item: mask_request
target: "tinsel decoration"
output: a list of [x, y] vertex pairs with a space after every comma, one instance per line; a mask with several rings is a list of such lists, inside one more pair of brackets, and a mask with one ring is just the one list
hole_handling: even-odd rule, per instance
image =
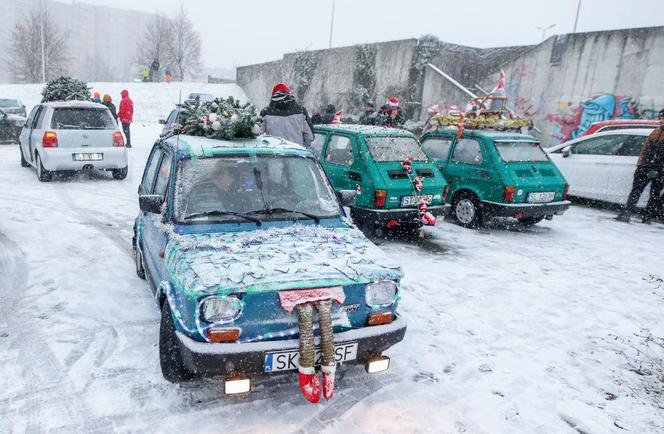
[[533, 124], [531, 119], [512, 119], [494, 115], [490, 116], [486, 116], [480, 115], [473, 118], [468, 118], [463, 115], [459, 116], [449, 115], [437, 115], [431, 118], [433, 123], [443, 127], [457, 127], [460, 131], [463, 127], [470, 129], [494, 129], [501, 130], [520, 129], [524, 127], [532, 128]]
[[42, 91], [42, 103], [57, 101], [69, 101], [73, 100], [88, 101], [91, 99], [90, 88], [88, 87], [86, 82], [66, 76], [61, 76], [48, 81]]
[[260, 130], [258, 126], [259, 118], [255, 106], [249, 103], [242, 104], [231, 96], [227, 98], [217, 98], [211, 103], [202, 103], [198, 100], [191, 103], [187, 101], [181, 105], [180, 124], [174, 130], [173, 134], [182, 134], [226, 140], [237, 138], [253, 138], [260, 134]]

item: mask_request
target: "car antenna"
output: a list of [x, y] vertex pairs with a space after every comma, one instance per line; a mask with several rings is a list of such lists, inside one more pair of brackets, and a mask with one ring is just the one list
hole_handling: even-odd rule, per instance
[[[179, 132], [176, 139], [176, 152], [175, 157], [176, 155], [176, 160], [177, 162], [179, 147], [179, 142], [180, 132]], [[179, 91], [178, 104], [178, 109], [181, 109], [181, 98], [182, 90], [180, 87]]]

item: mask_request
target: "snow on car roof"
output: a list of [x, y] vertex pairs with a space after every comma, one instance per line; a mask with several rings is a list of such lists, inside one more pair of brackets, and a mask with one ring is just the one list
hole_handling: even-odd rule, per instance
[[41, 104], [47, 107], [61, 108], [68, 107], [77, 107], [100, 108], [107, 108], [102, 104], [89, 101], [81, 101], [75, 100], [73, 101], [56, 101], [48, 102]]
[[289, 151], [294, 153], [305, 154], [309, 155], [311, 153], [305, 147], [289, 141], [276, 137], [266, 135], [262, 135], [252, 139], [243, 139], [223, 140], [203, 137], [199, 136], [181, 135], [168, 137], [167, 142], [173, 149], [177, 149], [180, 154], [202, 157], [211, 156], [232, 151], [245, 150], [275, 152]]
[[345, 131], [355, 133], [360, 133], [365, 135], [380, 136], [405, 136], [410, 137], [414, 135], [409, 131], [401, 129], [378, 126], [367, 125], [347, 124], [335, 125], [325, 124], [314, 125], [314, 128], [327, 131]]

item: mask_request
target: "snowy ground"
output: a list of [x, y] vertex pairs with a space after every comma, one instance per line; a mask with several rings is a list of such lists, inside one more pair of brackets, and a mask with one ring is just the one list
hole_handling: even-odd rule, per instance
[[[75, 177], [39, 184], [33, 169], [20, 168], [17, 146], [0, 146], [0, 432], [447, 432], [585, 432], [663, 432], [664, 412], [642, 388], [642, 377], [627, 369], [628, 359], [620, 354], [643, 328], [664, 337], [664, 288], [644, 280], [651, 274], [664, 275], [664, 225], [621, 224], [611, 220], [612, 213], [575, 206], [564, 216], [522, 232], [501, 224], [484, 231], [466, 230], [450, 223], [438, 224], [420, 244], [395, 239], [380, 246], [388, 253], [402, 258], [406, 275], [402, 289], [402, 313], [410, 323], [405, 341], [388, 351], [393, 361], [389, 372], [368, 377], [360, 367], [343, 368], [334, 400], [313, 406], [300, 396], [295, 375], [261, 380], [247, 399], [224, 398], [220, 379], [206, 379], [175, 387], [161, 378], [157, 344], [159, 315], [146, 283], [135, 276], [130, 245], [132, 222], [138, 210], [136, 190], [150, 146], [161, 128], [156, 122], [177, 100], [177, 88], [164, 85], [130, 84], [137, 112], [127, 180], [114, 182], [108, 174]], [[12, 90], [29, 104], [37, 101], [39, 87], [0, 88], [0, 94]], [[239, 88], [219, 86], [216, 91], [241, 95]], [[111, 84], [104, 86], [117, 94], [123, 85]]]

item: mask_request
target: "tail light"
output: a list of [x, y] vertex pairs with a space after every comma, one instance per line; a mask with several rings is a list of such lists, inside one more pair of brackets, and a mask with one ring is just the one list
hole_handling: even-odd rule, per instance
[[516, 190], [515, 186], [506, 186], [504, 189], [504, 202], [512, 202], [514, 199], [515, 192]]
[[443, 198], [443, 202], [447, 202], [447, 199], [449, 195], [449, 189], [450, 191], [449, 185], [446, 185], [445, 190], [444, 188]]
[[116, 147], [124, 147], [124, 139], [122, 133], [118, 131], [114, 131], [116, 132], [113, 132], [113, 146]]
[[59, 146], [58, 145], [58, 141], [56, 132], [50, 131], [46, 131], [43, 136], [42, 141], [42, 146], [46, 148], [55, 147]]
[[563, 194], [563, 200], [567, 200], [568, 198], [569, 190], [570, 186], [568, 185], [566, 185]]
[[379, 207], [384, 207], [386, 202], [387, 193], [386, 190], [375, 190], [374, 193], [374, 206]]

